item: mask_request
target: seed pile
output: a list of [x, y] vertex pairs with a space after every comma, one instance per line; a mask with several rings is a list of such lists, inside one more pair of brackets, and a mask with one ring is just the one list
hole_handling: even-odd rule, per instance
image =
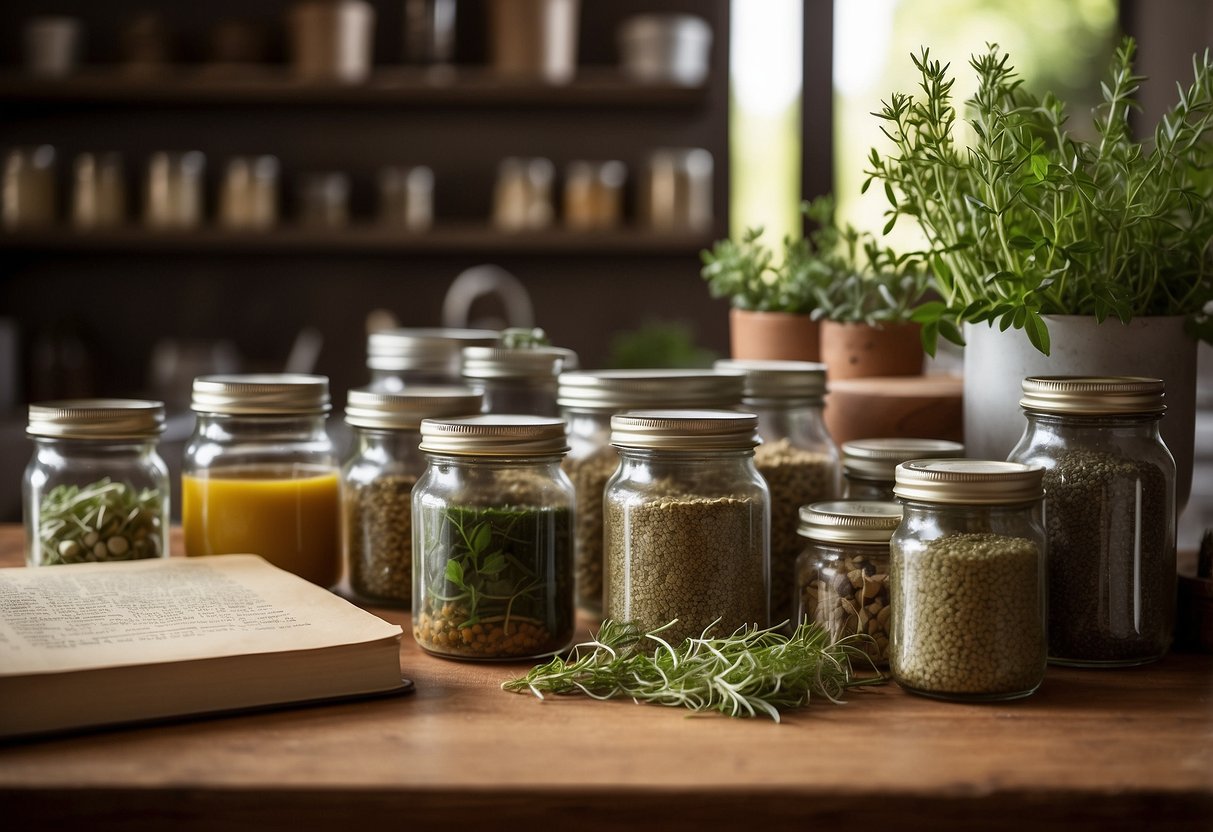
[[359, 595], [371, 600], [407, 606], [411, 603], [412, 572], [411, 507], [411, 492], [417, 477], [405, 475], [383, 475], [368, 483], [348, 483], [344, 491], [346, 542], [351, 587]]
[[803, 547], [803, 539], [798, 536], [799, 508], [803, 505], [835, 498], [838, 464], [827, 455], [794, 447], [786, 438], [758, 446], [755, 450], [755, 465], [766, 481], [770, 492], [771, 510], [770, 581], [770, 620], [776, 624], [791, 619], [796, 587], [794, 580], [795, 563]]
[[574, 485], [576, 496], [575, 547], [576, 597], [578, 607], [595, 614], [601, 614], [603, 601], [603, 497], [606, 483], [618, 466], [618, 455], [613, 448], [604, 447], [587, 456], [577, 458], [565, 457], [564, 468]]
[[435, 652], [475, 658], [497, 658], [535, 656], [553, 652], [565, 645], [554, 641], [552, 635], [542, 622], [515, 616], [507, 621], [502, 617], [481, 620], [475, 624], [460, 624], [468, 619], [468, 608], [460, 605], [444, 604], [436, 609], [428, 606], [418, 617], [414, 630], [415, 637], [420, 644]]
[[606, 502], [606, 559], [607, 591], [605, 615], [611, 619], [630, 622], [642, 630], [652, 630], [678, 618], [677, 623], [662, 633], [672, 643], [681, 643], [685, 638], [697, 637], [718, 618], [718, 631], [730, 632], [742, 626], [765, 626], [768, 619], [766, 572], [766, 533], [761, 500], [747, 496], [708, 497], [672, 494], [631, 505], [613, 494]]
[[891, 550], [892, 636], [889, 662], [895, 678], [903, 685], [920, 692], [975, 697], [1026, 694], [1035, 689], [1043, 677], [1046, 655], [1040, 577], [1041, 553], [1035, 541], [989, 533], [955, 533], [929, 541], [922, 550], [907, 554], [895, 540]]
[[797, 619], [824, 626], [834, 640], [857, 634], [869, 636], [871, 640], [863, 640], [856, 645], [864, 650], [874, 663], [883, 664], [888, 662], [890, 605], [889, 590], [888, 557], [856, 553], [819, 559], [812, 557], [803, 560], [798, 578], [800, 601]]
[[[1171, 637], [1175, 580], [1175, 551], [1167, 504], [1166, 476], [1155, 464], [1100, 451], [1083, 449], [1061, 452], [1043, 477], [1046, 491], [1046, 522], [1049, 539], [1049, 656], [1055, 660], [1079, 662], [1133, 663], [1157, 658], [1166, 651]], [[1140, 534], [1140, 560], [1137, 564], [1135, 549]], [[1141, 513], [1136, 509], [1139, 486]]]
[[46, 565], [155, 558], [165, 554], [163, 543], [165, 515], [164, 503], [159, 489], [136, 489], [131, 484], [103, 479], [85, 486], [63, 485], [54, 487], [44, 495], [39, 504], [37, 564]]

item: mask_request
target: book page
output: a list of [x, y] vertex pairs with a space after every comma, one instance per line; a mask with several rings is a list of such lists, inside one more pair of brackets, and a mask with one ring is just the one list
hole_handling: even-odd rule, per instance
[[0, 676], [198, 659], [210, 657], [313, 649], [400, 636], [401, 630], [321, 588], [250, 555], [227, 555], [199, 558], [176, 558], [30, 568], [0, 569]]

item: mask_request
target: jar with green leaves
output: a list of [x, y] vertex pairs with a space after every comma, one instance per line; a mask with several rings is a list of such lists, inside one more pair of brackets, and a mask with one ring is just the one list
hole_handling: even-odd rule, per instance
[[365, 389], [350, 390], [345, 417], [354, 434], [354, 449], [342, 469], [342, 540], [351, 592], [361, 599], [372, 603], [409, 607], [412, 599], [412, 489], [425, 467], [425, 460], [419, 449], [421, 420], [425, 418], [479, 413], [482, 397], [472, 389], [457, 387], [412, 387], [398, 393], [380, 393]]
[[944, 699], [969, 700], [1003, 700], [1031, 695], [1042, 683], [1046, 664], [1045, 607], [1046, 536], [1040, 522], [1043, 468], [1010, 462], [971, 460], [914, 460], [897, 467], [895, 493], [903, 505], [903, 520], [890, 540], [890, 669], [895, 680], [908, 691]]
[[1167, 652], [1174, 626], [1176, 593], [1175, 462], [1159, 434], [1159, 424], [1165, 410], [1163, 381], [1153, 378], [1056, 376], [1024, 378], [1021, 404], [1027, 420], [1026, 432], [1009, 456], [1012, 460], [1044, 467], [1045, 514], [1049, 545], [1049, 658], [1053, 663], [1082, 666], [1123, 666], [1155, 661]]
[[169, 493], [168, 470], [156, 447], [164, 426], [164, 405], [157, 401], [114, 399], [86, 399], [30, 404], [27, 432], [36, 445], [23, 477], [23, 501], [27, 564], [33, 566], [168, 557]]
[[964, 445], [958, 442], [936, 439], [898, 437], [852, 440], [841, 445], [845, 498], [849, 500], [865, 500], [886, 501], [894, 499], [895, 469], [903, 462], [916, 459], [962, 458], [965, 454]]
[[412, 493], [413, 633], [419, 645], [430, 653], [463, 659], [523, 659], [554, 653], [570, 645], [574, 632], [572, 558], [573, 486], [559, 465], [567, 447], [564, 422], [558, 419], [513, 415], [483, 415], [422, 420], [420, 449], [426, 456], [427, 467]]

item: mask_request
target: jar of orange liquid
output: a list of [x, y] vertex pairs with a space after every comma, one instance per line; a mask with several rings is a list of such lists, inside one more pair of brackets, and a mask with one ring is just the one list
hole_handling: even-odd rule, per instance
[[204, 376], [194, 380], [191, 407], [197, 414], [196, 430], [186, 449], [183, 470], [182, 520], [187, 556], [251, 552], [316, 584], [327, 587], [336, 583], [340, 574], [339, 475], [333, 447], [324, 427], [331, 404], [326, 376], [265, 374]]

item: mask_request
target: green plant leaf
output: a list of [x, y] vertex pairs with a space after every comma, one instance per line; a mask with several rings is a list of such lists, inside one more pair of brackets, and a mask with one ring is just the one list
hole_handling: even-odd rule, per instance
[[1049, 161], [1048, 157], [1040, 154], [1033, 154], [1030, 159], [1031, 170], [1037, 181], [1043, 181], [1048, 177]]
[[1050, 336], [1046, 325], [1040, 315], [1034, 312], [1028, 312], [1024, 323], [1024, 327], [1032, 344], [1044, 355], [1049, 355], [1051, 347]]
[[481, 522], [473, 531], [471, 542], [471, 547], [473, 554], [483, 553], [490, 543], [492, 536], [492, 532], [491, 525], [487, 522]]
[[468, 589], [465, 583], [463, 565], [457, 560], [452, 559], [447, 561], [444, 574], [447, 581], [459, 588], [464, 590]]
[[483, 574], [490, 577], [495, 576], [505, 569], [507, 562], [503, 553], [498, 550], [488, 555], [480, 566], [479, 571]]

